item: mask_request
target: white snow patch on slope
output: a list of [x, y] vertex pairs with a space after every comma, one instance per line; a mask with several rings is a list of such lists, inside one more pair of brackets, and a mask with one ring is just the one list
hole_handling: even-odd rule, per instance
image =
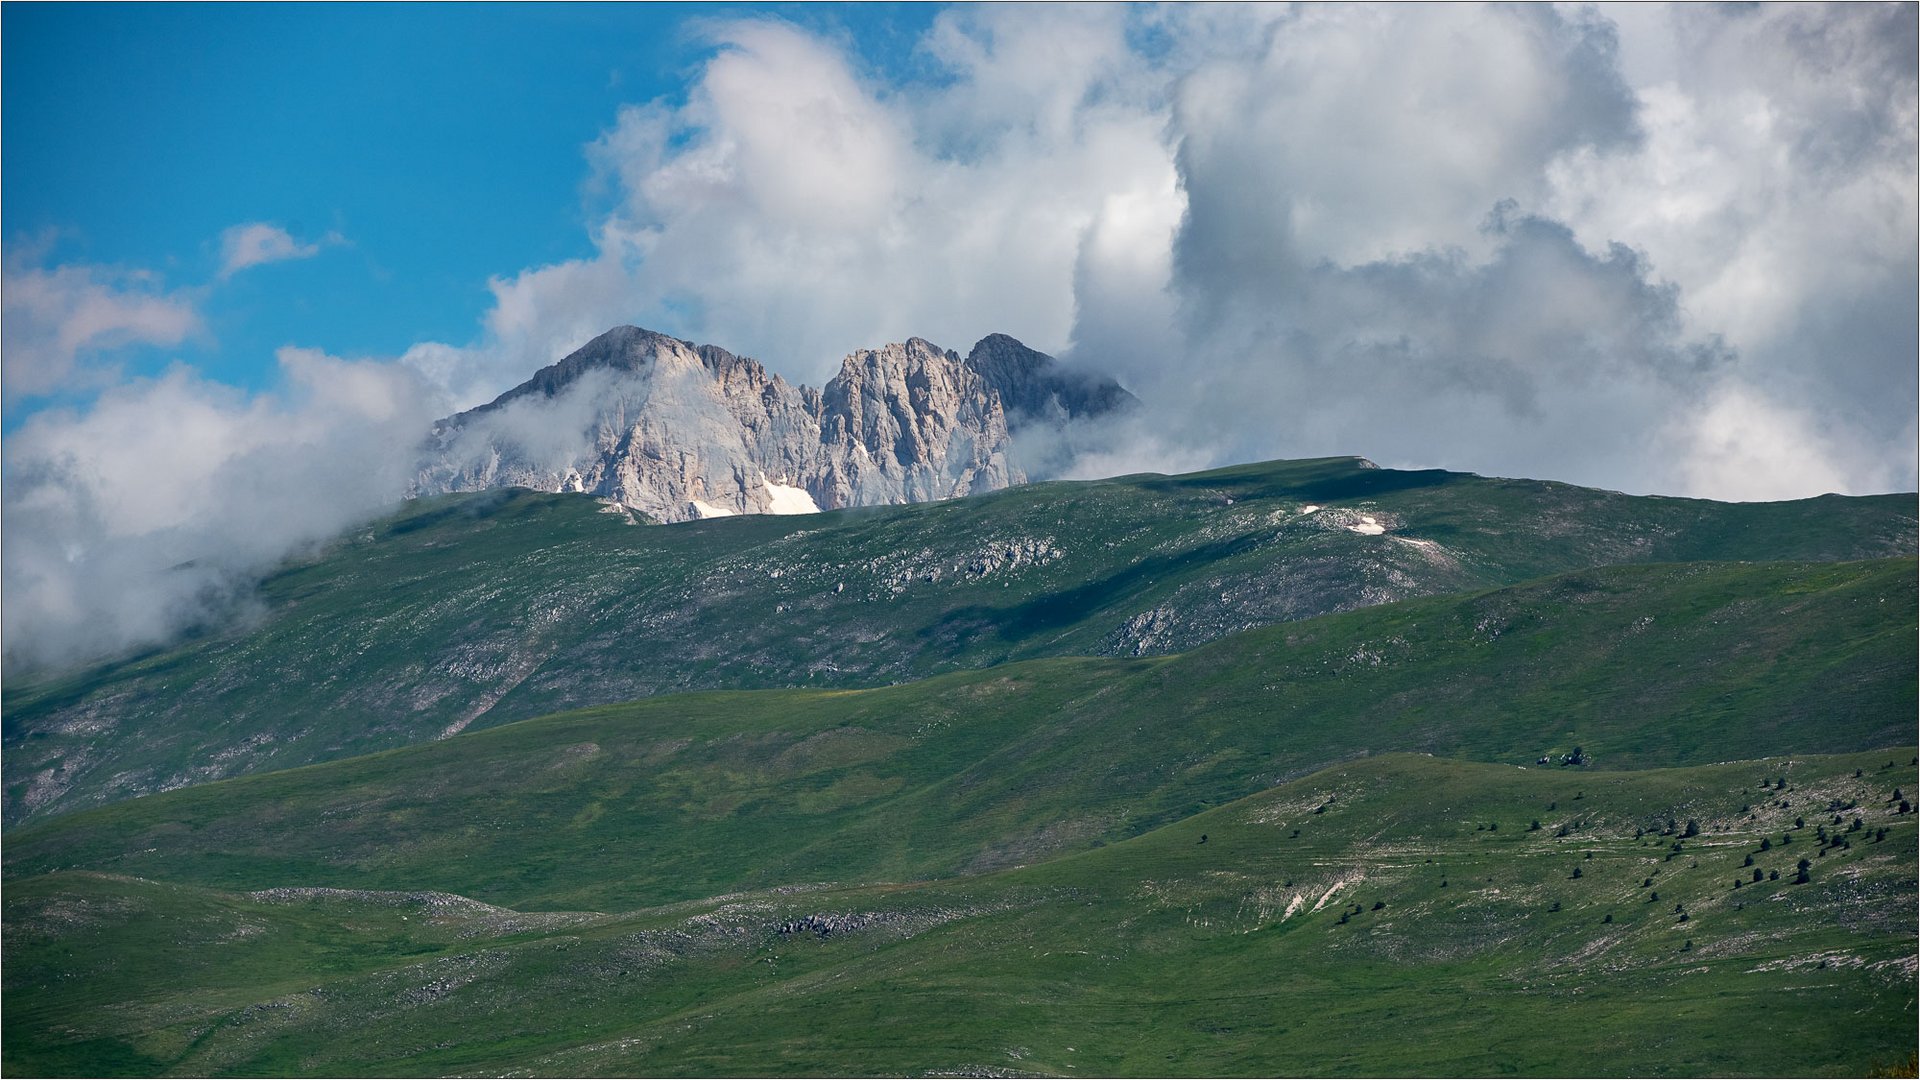
[[1380, 535], [1385, 532], [1385, 528], [1377, 522], [1375, 518], [1370, 516], [1361, 516], [1359, 524], [1352, 524], [1344, 526], [1349, 530], [1364, 535]]
[[702, 519], [729, 516], [734, 516], [738, 513], [731, 509], [710, 504], [696, 498], [690, 501], [696, 514]]
[[767, 491], [770, 499], [770, 512], [775, 515], [806, 514], [819, 513], [820, 509], [810, 494], [801, 488], [787, 485], [763, 478], [763, 485]]

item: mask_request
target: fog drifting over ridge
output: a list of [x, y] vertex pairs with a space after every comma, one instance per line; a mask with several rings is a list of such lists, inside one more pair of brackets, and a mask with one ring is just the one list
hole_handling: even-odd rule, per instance
[[[893, 85], [858, 67], [845, 45], [770, 19], [711, 24], [712, 55], [679, 97], [625, 107], [584, 155], [606, 203], [592, 230], [596, 257], [525, 269], [492, 280], [493, 305], [470, 343], [419, 343], [400, 357], [342, 360], [308, 348], [281, 351], [282, 389], [251, 396], [180, 368], [152, 380], [114, 381], [109, 349], [128, 340], [168, 345], [201, 328], [192, 290], [90, 265], [44, 266], [11, 249], [4, 284], [8, 395], [104, 386], [91, 402], [30, 415], [5, 440], [5, 637], [9, 663], [61, 664], [160, 641], [231, 609], [255, 574], [400, 498], [426, 423], [488, 399], [612, 325], [629, 322], [754, 357], [792, 380], [819, 385], [851, 350], [917, 335], [956, 349], [993, 330], [1122, 380], [1146, 407], [1069, 471], [1085, 476], [1331, 453], [1644, 492], [1747, 499], [1912, 489], [1916, 438], [1915, 9], [1910, 6], [1730, 9], [1091, 7], [950, 9], [919, 44], [935, 76]], [[258, 246], [260, 257], [299, 257], [292, 240]]]

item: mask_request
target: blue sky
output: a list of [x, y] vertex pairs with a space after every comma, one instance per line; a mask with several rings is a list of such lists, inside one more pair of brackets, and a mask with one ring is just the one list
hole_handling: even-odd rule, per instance
[[[259, 389], [276, 379], [274, 349], [288, 343], [315, 345], [345, 355], [397, 355], [419, 340], [465, 340], [490, 302], [490, 276], [591, 254], [589, 171], [581, 150], [612, 123], [620, 104], [680, 94], [709, 46], [698, 35], [705, 20], [742, 11], [714, 5], [353, 5], [8, 4], [4, 9], [4, 175], [0, 177], [6, 247], [52, 263], [79, 262], [152, 271], [169, 287], [203, 287], [203, 331], [174, 346], [116, 349], [114, 357], [133, 371], [151, 371], [177, 359], [232, 384]], [[795, 5], [758, 9], [845, 42], [878, 68], [912, 64], [912, 44], [931, 18], [931, 8], [884, 5], [821, 9]], [[222, 230], [244, 222], [272, 223], [318, 254], [245, 269], [220, 282]]]

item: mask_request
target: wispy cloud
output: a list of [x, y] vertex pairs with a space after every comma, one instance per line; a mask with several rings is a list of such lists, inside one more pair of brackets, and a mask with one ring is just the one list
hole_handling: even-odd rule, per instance
[[258, 265], [309, 258], [319, 254], [325, 247], [344, 243], [344, 238], [338, 232], [330, 232], [318, 242], [301, 243], [280, 226], [265, 222], [250, 222], [232, 226], [223, 231], [220, 241], [222, 260], [218, 278], [225, 280], [240, 271]]
[[9, 402], [79, 386], [99, 386], [112, 379], [112, 372], [97, 365], [100, 358], [116, 349], [136, 345], [175, 346], [203, 328], [193, 292], [166, 289], [156, 274], [83, 264], [41, 267], [10, 258], [0, 282], [0, 356], [4, 357], [5, 392]]

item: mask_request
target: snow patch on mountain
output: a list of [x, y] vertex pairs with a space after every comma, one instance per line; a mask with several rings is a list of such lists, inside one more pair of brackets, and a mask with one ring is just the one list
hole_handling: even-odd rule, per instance
[[763, 484], [769, 496], [769, 512], [778, 515], [809, 514], [820, 512], [820, 508], [809, 493], [805, 489], [788, 485], [763, 478]]

